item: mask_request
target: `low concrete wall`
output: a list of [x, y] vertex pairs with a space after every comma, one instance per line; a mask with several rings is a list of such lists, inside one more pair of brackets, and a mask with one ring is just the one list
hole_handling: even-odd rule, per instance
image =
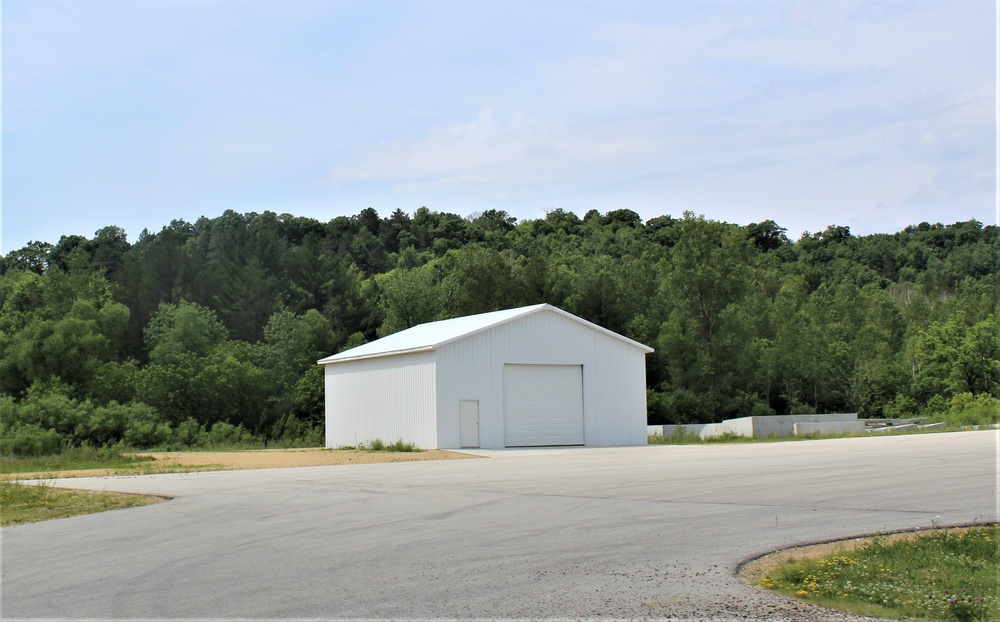
[[821, 424], [847, 422], [858, 422], [857, 413], [841, 413], [839, 414], [826, 414], [784, 415], [753, 417], [753, 436], [764, 438], [769, 436], [782, 437], [790, 436], [795, 434], [795, 425], [802, 423], [817, 423]]
[[674, 425], [648, 426], [648, 434], [653, 434], [658, 435], [669, 436], [673, 434], [679, 429], [683, 429], [684, 433], [697, 435], [701, 436], [703, 431], [707, 427], [719, 424], [686, 424], [684, 425]]
[[705, 438], [730, 434], [739, 436], [754, 437], [754, 417], [743, 417], [741, 418], [725, 420], [719, 423], [711, 424], [707, 425], [705, 430], [703, 430], [701, 436]]
[[822, 430], [822, 433], [849, 433], [865, 431], [865, 424], [857, 418], [857, 413], [841, 413], [840, 414], [778, 415], [745, 417], [726, 420], [721, 423], [647, 426], [648, 434], [659, 434], [668, 437], [680, 428], [687, 434], [695, 434], [702, 438], [720, 436], [728, 433], [740, 436], [764, 438], [771, 436], [786, 437], [794, 435], [798, 424], [814, 424], [819, 426], [812, 433]]
[[863, 433], [866, 429], [864, 422], [855, 420], [854, 421], [818, 422], [799, 422], [793, 424], [793, 432], [795, 436], [814, 434], [840, 434]]

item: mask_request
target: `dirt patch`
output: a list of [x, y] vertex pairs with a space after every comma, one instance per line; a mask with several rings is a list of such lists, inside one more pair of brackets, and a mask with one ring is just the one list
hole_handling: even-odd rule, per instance
[[368, 452], [352, 450], [312, 449], [290, 449], [288, 450], [262, 450], [231, 452], [172, 452], [144, 454], [154, 457], [156, 463], [168, 466], [222, 465], [221, 469], [228, 470], [359, 464], [471, 458], [477, 456], [441, 450], [430, 450], [418, 452]]
[[84, 477], [220, 470], [236, 470], [398, 462], [478, 458], [478, 456], [442, 450], [431, 450], [416, 452], [370, 452], [351, 450], [317, 449], [280, 449], [276, 450], [257, 450], [222, 452], [162, 452], [141, 454], [153, 457], [155, 461], [142, 463], [133, 468], [123, 469], [94, 469], [56, 472], [22, 473], [15, 475], [20, 479]]

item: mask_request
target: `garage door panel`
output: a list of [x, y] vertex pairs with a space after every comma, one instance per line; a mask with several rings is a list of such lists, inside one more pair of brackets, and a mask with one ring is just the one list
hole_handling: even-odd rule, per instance
[[520, 446], [584, 445], [583, 421], [582, 367], [577, 365], [504, 365], [504, 411], [505, 445], [511, 447]]

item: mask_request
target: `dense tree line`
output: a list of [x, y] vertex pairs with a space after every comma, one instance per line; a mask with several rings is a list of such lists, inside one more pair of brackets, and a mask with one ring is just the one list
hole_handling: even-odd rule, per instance
[[921, 223], [894, 234], [857, 236], [837, 225], [792, 241], [773, 220], [742, 227], [689, 214], [643, 220], [629, 209], [579, 216], [556, 209], [539, 219], [520, 221], [495, 209], [465, 218], [420, 207], [412, 216], [398, 209], [384, 218], [371, 208], [325, 222], [287, 215], [226, 212], [219, 218], [172, 222], [156, 234], [145, 230], [132, 245], [119, 227], [102, 228], [91, 238], [64, 235], [56, 244], [33, 242], [0, 258], [0, 451], [38, 454], [67, 444], [173, 446], [248, 438], [321, 440], [323, 388], [317, 358], [428, 321], [546, 301], [657, 349], [647, 360], [649, 423], [714, 421], [741, 415], [849, 411], [872, 417], [997, 410], [1000, 396], [1000, 231], [973, 221], [945, 225]]

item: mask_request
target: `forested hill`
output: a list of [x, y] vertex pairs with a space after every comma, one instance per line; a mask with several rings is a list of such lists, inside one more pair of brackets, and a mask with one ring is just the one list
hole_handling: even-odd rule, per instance
[[545, 301], [657, 349], [648, 359], [649, 423], [713, 421], [748, 414], [856, 411], [865, 416], [907, 416], [1000, 397], [1000, 236], [997, 228], [972, 221], [946, 225], [921, 223], [894, 234], [853, 236], [847, 227], [833, 227], [792, 241], [778, 224], [768, 221], [742, 227], [688, 214], [643, 220], [629, 209], [579, 216], [556, 209], [541, 219], [519, 221], [499, 210], [466, 217], [419, 208], [412, 216], [398, 210], [383, 218], [373, 209], [324, 222], [288, 215], [227, 212], [218, 218], [173, 222], [156, 234], [144, 231], [132, 245], [118, 227], [103, 228], [92, 238], [65, 236], [55, 244], [35, 243], [9, 253], [0, 264], [0, 420], [5, 436], [31, 442], [110, 443], [124, 438], [131, 445], [181, 444], [220, 421], [271, 437], [304, 434], [322, 418], [322, 380], [317, 358], [419, 323]]

